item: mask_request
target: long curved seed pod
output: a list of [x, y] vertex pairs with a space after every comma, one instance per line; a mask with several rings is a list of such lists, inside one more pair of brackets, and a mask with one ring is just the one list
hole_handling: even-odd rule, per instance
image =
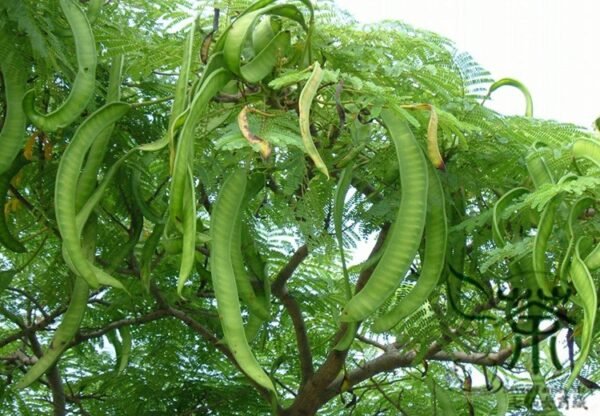
[[266, 141], [251, 131], [249, 122], [248, 118], [249, 106], [244, 106], [238, 115], [237, 120], [239, 129], [244, 137], [250, 144], [254, 144], [259, 146], [260, 151], [262, 158], [266, 160], [270, 155], [272, 151], [270, 143]]
[[157, 213], [155, 209], [151, 205], [147, 203], [142, 194], [141, 187], [141, 172], [139, 169], [135, 169], [131, 175], [131, 189], [133, 200], [142, 213], [144, 217], [150, 221], [155, 224], [164, 222], [164, 218], [161, 214]]
[[575, 141], [572, 148], [573, 154], [575, 158], [584, 158], [589, 160], [595, 164], [600, 168], [600, 141], [594, 139], [588, 138], [583, 138]]
[[546, 205], [538, 223], [537, 232], [534, 240], [533, 251], [533, 269], [538, 287], [541, 288], [545, 296], [552, 297], [552, 290], [549, 282], [547, 278], [546, 257], [546, 250], [550, 236], [552, 232], [556, 210], [561, 201], [560, 196], [556, 196]]
[[593, 199], [588, 197], [582, 197], [575, 201], [571, 207], [567, 222], [567, 228], [569, 243], [566, 250], [560, 265], [559, 272], [560, 280], [565, 286], [568, 285], [570, 266], [573, 257], [573, 253], [577, 239], [577, 234], [575, 231], [576, 220], [587, 207], [594, 203]]
[[370, 278], [365, 285], [346, 305], [342, 313], [342, 321], [350, 322], [363, 320], [370, 315], [391, 296], [408, 270], [419, 248], [425, 223], [428, 182], [426, 160], [407, 123], [394, 112], [386, 109], [381, 112], [382, 119], [390, 134], [391, 141], [395, 144], [400, 170], [400, 178], [402, 193], [399, 207], [395, 222], [388, 237], [389, 242], [379, 262]]
[[169, 145], [171, 157], [171, 165], [173, 165], [175, 152], [175, 141], [173, 132], [178, 119], [185, 110], [187, 103], [188, 96], [187, 91], [191, 65], [193, 58], [193, 53], [195, 29], [195, 21], [190, 26], [184, 49], [184, 53], [182, 59], [182, 63], [178, 78], [176, 82], [174, 99], [169, 120], [168, 135]]
[[575, 303], [582, 307], [584, 314], [581, 336], [580, 350], [571, 373], [566, 383], [565, 389], [569, 389], [579, 374], [589, 354], [593, 339], [593, 331], [598, 305], [597, 293], [594, 282], [588, 269], [580, 256], [579, 249], [579, 244], [583, 237], [581, 237], [576, 244], [569, 274], [577, 293], [577, 298], [573, 299]]
[[443, 158], [440, 153], [437, 133], [438, 127], [438, 117], [437, 112], [434, 106], [426, 103], [418, 104], [402, 105], [401, 108], [425, 109], [430, 111], [430, 114], [427, 131], [427, 154], [429, 159], [435, 168], [442, 170], [444, 170], [445, 166]]
[[225, 340], [239, 366], [246, 375], [259, 385], [276, 395], [275, 387], [254, 356], [248, 344], [244, 329], [234, 272], [231, 260], [231, 248], [235, 224], [232, 219], [238, 216], [243, 201], [246, 184], [246, 171], [238, 170], [228, 177], [221, 190], [213, 207], [211, 221], [211, 249], [210, 262], [213, 286], [221, 324]]
[[30, 368], [22, 379], [17, 384], [17, 388], [21, 389], [30, 385], [45, 373], [48, 369], [54, 365], [66, 347], [69, 341], [74, 337], [78, 330], [82, 321], [86, 307], [89, 293], [89, 287], [85, 280], [80, 277], [76, 277], [69, 305], [61, 323], [55, 333], [49, 348], [39, 360]]
[[10, 250], [15, 252], [22, 253], [26, 251], [26, 249], [21, 242], [11, 234], [5, 212], [4, 207], [10, 183], [13, 177], [17, 175], [21, 168], [30, 162], [26, 158], [21, 155], [15, 159], [10, 167], [4, 173], [0, 174], [0, 244]]
[[503, 247], [506, 243], [504, 236], [505, 233], [504, 228], [504, 223], [500, 217], [506, 209], [513, 201], [529, 191], [528, 189], [521, 187], [517, 187], [505, 193], [495, 204], [493, 209], [492, 228], [493, 240], [498, 247]]
[[128, 326], [124, 326], [119, 329], [119, 333], [122, 341], [121, 345], [119, 361], [119, 365], [117, 370], [117, 374], [121, 374], [125, 369], [128, 365], [132, 347], [132, 339], [131, 332]]
[[87, 17], [90, 24], [94, 23], [98, 17], [100, 13], [100, 11], [105, 2], [105, 0], [90, 0], [88, 5], [87, 12]]
[[415, 285], [409, 293], [397, 303], [393, 309], [384, 315], [376, 319], [372, 327], [373, 331], [378, 332], [386, 331], [392, 328], [405, 318], [417, 310], [427, 299], [438, 283], [445, 265], [445, 258], [448, 236], [448, 229], [445, 205], [444, 191], [439, 178], [430, 165], [429, 170], [429, 185], [427, 201], [427, 211], [425, 231], [425, 250], [420, 277]]
[[77, 119], [87, 106], [94, 94], [97, 58], [94, 36], [85, 13], [73, 0], [60, 0], [60, 4], [70, 26], [74, 36], [78, 67], [77, 74], [68, 97], [60, 107], [47, 115], [40, 114], [34, 107], [34, 90], [27, 92], [23, 101], [23, 108], [30, 121], [40, 129], [47, 132], [51, 132], [67, 126]]
[[[270, 319], [271, 297], [271, 283], [265, 271], [266, 264], [262, 258], [257, 246], [254, 235], [250, 230], [248, 224], [242, 222], [242, 227], [241, 242], [243, 262], [248, 265], [248, 272], [250, 276], [250, 280], [258, 302], [263, 306], [259, 307], [264, 311], [263, 314], [266, 320]], [[249, 185], [245, 196], [254, 196], [259, 191], [252, 191]]]
[[594, 248], [587, 256], [584, 260], [586, 265], [590, 271], [594, 271], [595, 269], [600, 268], [600, 243], [598, 243]]
[[333, 217], [334, 223], [335, 233], [341, 257], [345, 288], [346, 300], [349, 300], [352, 296], [352, 291], [350, 283], [350, 279], [347, 267], [345, 252], [343, 244], [343, 215], [346, 195], [351, 185], [353, 169], [353, 163], [351, 162], [342, 172], [335, 192], [334, 211]]
[[333, 349], [337, 351], [344, 351], [348, 350], [351, 346], [355, 338], [358, 328], [359, 322], [347, 322], [345, 331], [341, 337], [338, 341], [334, 346]]
[[[448, 249], [446, 256], [450, 272], [447, 278], [447, 288], [448, 302], [451, 307], [460, 314], [463, 313], [460, 304], [460, 295], [463, 282], [461, 278], [454, 278], [465, 274], [465, 263], [467, 234], [465, 230], [460, 230], [448, 235]], [[451, 200], [449, 205], [450, 209], [447, 213], [447, 216], [449, 225], [461, 224], [465, 217], [465, 197], [463, 189], [457, 189], [451, 196]]]
[[[97, 137], [88, 151], [85, 163], [78, 184], [76, 205], [78, 210], [82, 206], [92, 193], [96, 186], [98, 173], [108, 149], [110, 140], [114, 129], [114, 123], [106, 127]], [[120, 90], [124, 61], [124, 55], [119, 55], [112, 58], [111, 63], [106, 100], [107, 103], [116, 102], [120, 100]]]
[[319, 86], [323, 78], [323, 72], [318, 62], [315, 62], [312, 73], [300, 94], [299, 103], [299, 119], [301, 135], [306, 152], [313, 161], [318, 169], [329, 179], [329, 174], [326, 166], [315, 146], [310, 131], [310, 109], [314, 98], [317, 92]]
[[[291, 37], [289, 31], [281, 31], [272, 37], [263, 49], [257, 52], [253, 59], [242, 65], [242, 51], [259, 18], [264, 15], [278, 15], [296, 21], [306, 30], [307, 28], [303, 15], [296, 6], [283, 4], [264, 7], [245, 14], [237, 18], [223, 36], [224, 40], [222, 45], [225, 63], [228, 69], [248, 82], [254, 83], [258, 82], [270, 74], [282, 53], [289, 45]], [[218, 42], [215, 51], [221, 46]]]
[[183, 197], [183, 201], [182, 230], [183, 228], [181, 259], [180, 264], [180, 268], [177, 285], [177, 294], [182, 297], [182, 292], [186, 281], [193, 271], [195, 260], [196, 234], [196, 200], [194, 191], [193, 176], [191, 168], [188, 168], [188, 174], [185, 192]]
[[4, 120], [0, 134], [0, 176], [9, 169], [13, 161], [24, 144], [26, 140], [25, 128], [26, 124], [26, 118], [22, 108], [22, 101], [25, 93], [28, 71], [25, 70], [26, 66], [25, 61], [14, 46], [10, 48], [6, 44], [12, 37], [7, 35], [4, 28], [0, 30], [0, 49], [6, 48], [9, 52], [6, 54], [0, 52], [0, 68], [4, 81], [4, 87], [6, 103], [6, 112], [4, 116]]
[[180, 138], [177, 146], [173, 169], [173, 174], [170, 191], [171, 199], [169, 203], [169, 216], [171, 224], [175, 224], [182, 220], [183, 202], [185, 191], [185, 184], [188, 179], [188, 170], [192, 165], [194, 150], [194, 131], [201, 117], [209, 102], [227, 83], [231, 78], [231, 73], [222, 68], [212, 73], [203, 84], [191, 103], [189, 112], [180, 133]]
[[97, 135], [107, 126], [116, 122], [129, 111], [130, 105], [123, 103], [112, 103], [102, 107], [87, 118], [76, 131], [71, 142], [65, 150], [57, 171], [55, 193], [55, 200], [57, 224], [63, 240], [63, 248], [67, 253], [75, 273], [81, 276], [94, 288], [98, 287], [98, 281], [81, 247], [80, 236], [76, 222], [76, 197], [77, 183], [86, 153]]
[[123, 260], [133, 252], [139, 240], [143, 230], [144, 218], [140, 208], [135, 203], [131, 195], [131, 182], [126, 183], [125, 194], [126, 205], [131, 218], [130, 226], [128, 230], [128, 238], [121, 246], [117, 248], [116, 252], [111, 253], [109, 264], [107, 268], [107, 272], [112, 273]]
[[525, 115], [527, 117], [533, 117], [533, 104], [532, 97], [530, 93], [523, 83], [517, 80], [510, 78], [504, 78], [495, 82], [491, 85], [488, 93], [486, 97], [487, 99], [494, 91], [503, 86], [510, 86], [514, 87], [518, 89], [523, 93], [525, 100], [526, 104]]
[[155, 223], [155, 225], [152, 232], [146, 241], [142, 249], [140, 261], [140, 278], [143, 286], [148, 293], [150, 290], [150, 279], [151, 275], [152, 259], [160, 241], [165, 227], [164, 223]]
[[255, 54], [265, 49], [269, 43], [281, 29], [281, 22], [273, 19], [267, 15], [255, 26], [252, 32], [252, 44]]
[[534, 183], [536, 189], [544, 184], [549, 183], [553, 183], [555, 182], [551, 172], [548, 167], [540, 151], [535, 149], [526, 156], [526, 164], [528, 172]]
[[236, 222], [231, 241], [232, 245], [230, 249], [232, 266], [234, 271], [239, 297], [247, 306], [250, 312], [264, 321], [269, 319], [270, 315], [264, 304], [260, 302], [251, 282], [250, 277], [245, 267], [241, 250], [242, 240], [242, 219], [243, 207], [241, 208], [239, 216], [233, 220]]

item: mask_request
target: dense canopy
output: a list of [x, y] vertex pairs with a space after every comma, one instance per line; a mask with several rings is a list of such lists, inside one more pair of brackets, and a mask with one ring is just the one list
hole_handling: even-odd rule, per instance
[[[0, 406], [3, 414], [160, 415], [393, 415], [560, 414], [561, 409], [579, 405], [600, 383], [596, 289], [600, 284], [600, 140], [598, 134], [575, 125], [534, 118], [534, 99], [522, 84], [511, 78], [497, 80], [446, 38], [393, 21], [363, 27], [328, 1], [207, 1], [3, 0], [0, 4], [0, 192], [3, 208], [0, 223]], [[505, 116], [485, 107], [496, 88], [518, 87], [526, 103], [515, 102], [517, 116]]]

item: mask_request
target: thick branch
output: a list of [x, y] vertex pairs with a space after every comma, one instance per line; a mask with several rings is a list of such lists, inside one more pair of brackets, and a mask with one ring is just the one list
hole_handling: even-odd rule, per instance
[[308, 249], [305, 244], [296, 250], [284, 268], [282, 268], [272, 285], [272, 292], [282, 303], [291, 318], [293, 325], [298, 348], [301, 374], [301, 385], [304, 385], [314, 373], [312, 353], [309, 341], [307, 334], [306, 327], [299, 304], [293, 296], [289, 293], [286, 283], [300, 264], [308, 255]]
[[[323, 398], [327, 386], [332, 383], [341, 372], [345, 362], [348, 352], [347, 350], [341, 351], [332, 349], [323, 364], [311, 378], [308, 383], [304, 384], [301, 389], [293, 404], [281, 414], [286, 415], [313, 415], [325, 403], [331, 398]], [[385, 239], [389, 225], [386, 224], [382, 229], [374, 246], [369, 257], [370, 258], [376, 255], [381, 248]], [[363, 270], [359, 276], [357, 284], [357, 292], [362, 288], [374, 270], [374, 265]], [[340, 340], [347, 328], [347, 324], [343, 324], [334, 337], [334, 343]]]
[[[392, 371], [399, 368], [410, 367], [415, 364], [413, 361], [417, 355], [417, 351], [413, 350], [402, 352], [395, 349], [391, 349], [376, 358], [351, 371], [346, 374], [345, 380], [339, 377], [328, 387], [326, 393], [327, 401], [334, 397], [342, 391], [340, 390], [343, 380], [345, 386], [353, 386], [378, 374]], [[504, 364], [512, 355], [514, 351], [514, 346], [510, 345], [496, 352], [483, 353], [475, 352], [471, 353], [463, 352], [449, 352], [441, 351], [443, 344], [434, 342], [430, 347], [424, 359], [436, 361], [450, 362], [486, 366], [498, 366]], [[559, 323], [554, 323], [535, 339], [531, 337], [523, 341], [522, 348], [530, 347], [534, 342], [540, 342], [562, 327]]]
[[285, 285], [289, 279], [293, 274], [297, 268], [308, 255], [308, 249], [305, 244], [297, 249], [290, 259], [286, 266], [281, 269], [271, 286], [272, 293], [276, 293], [282, 290]]

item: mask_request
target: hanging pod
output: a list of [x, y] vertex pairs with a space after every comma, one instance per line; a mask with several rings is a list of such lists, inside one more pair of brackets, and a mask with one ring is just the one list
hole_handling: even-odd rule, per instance
[[313, 161], [318, 170], [322, 172], [329, 179], [329, 173], [327, 167], [316, 148], [310, 132], [310, 111], [313, 100], [318, 90], [320, 84], [323, 78], [323, 71], [317, 61], [313, 66], [313, 70], [309, 78], [301, 92], [299, 100], [299, 119], [301, 135], [305, 151]]
[[378, 264], [364, 287], [346, 304], [341, 317], [342, 321], [349, 322], [361, 321], [368, 317], [390, 297], [406, 274], [419, 248], [425, 224], [428, 182], [426, 160], [407, 123], [394, 111], [386, 109], [381, 112], [382, 120], [388, 130], [390, 139], [395, 145], [400, 170], [401, 196], [398, 212], [394, 223], [387, 238], [387, 246]]
[[486, 99], [490, 97], [493, 92], [501, 87], [506, 86], [510, 86], [519, 89], [523, 95], [525, 99], [526, 108], [525, 109], [525, 117], [533, 117], [533, 104], [532, 97], [530, 93], [523, 83], [517, 80], [510, 78], [504, 78], [495, 82], [491, 85], [488, 93], [485, 98]]
[[581, 334], [580, 350], [571, 373], [566, 383], [565, 389], [569, 389], [579, 374], [589, 354], [592, 345], [594, 334], [594, 326], [598, 304], [597, 294], [595, 285], [589, 270], [584, 262], [580, 257], [579, 248], [583, 236], [576, 241], [574, 249], [574, 253], [570, 267], [569, 276], [577, 292], [577, 296], [571, 299], [583, 309], [583, 318]]
[[189, 31], [184, 48], [184, 52], [178, 78], [175, 85], [175, 91], [174, 98], [169, 119], [168, 136], [171, 158], [170, 162], [172, 167], [173, 159], [175, 156], [175, 143], [174, 132], [178, 120], [185, 110], [188, 105], [188, 84], [193, 56], [194, 38], [196, 28], [195, 21], [190, 25]]
[[593, 163], [600, 168], [600, 141], [596, 139], [587, 138], [583, 138], [575, 141], [572, 148], [573, 155], [576, 159], [581, 158], [587, 159]]
[[[114, 123], [108, 125], [96, 138], [87, 153], [85, 163], [78, 182], [76, 205], [78, 210], [81, 207], [93, 192], [97, 184], [97, 179], [99, 171], [109, 146], [110, 139], [114, 130]], [[116, 102], [120, 100], [120, 90], [124, 61], [124, 55], [119, 55], [112, 58], [111, 63], [106, 99], [106, 103]]]
[[168, 230], [170, 225], [180, 229], [183, 235], [182, 261], [181, 261], [177, 287], [179, 296], [193, 268], [195, 253], [196, 223], [195, 189], [193, 171], [195, 129], [210, 101], [231, 79], [231, 73], [222, 68], [212, 73], [202, 85], [190, 105], [187, 116], [180, 132], [175, 155], [170, 192]]
[[[549, 239], [551, 235], [554, 223], [555, 213], [562, 199], [556, 195], [546, 206], [543, 211], [538, 222], [536, 235], [534, 239], [533, 252], [533, 269], [538, 287], [543, 291], [545, 297], [552, 297], [552, 290], [549, 282], [547, 278], [546, 264], [546, 251]], [[535, 143], [534, 150], [527, 155], [526, 162], [527, 169], [536, 189], [546, 184], [552, 184], [555, 182], [551, 172], [548, 167], [543, 156]]]
[[552, 173], [548, 167], [542, 153], [542, 150], [537, 148], [537, 143], [536, 143], [533, 150], [526, 156], [526, 167], [536, 189], [540, 188], [543, 184], [550, 184], [555, 182]]
[[434, 167], [441, 170], [445, 170], [445, 164], [439, 149], [438, 136], [437, 132], [438, 130], [438, 116], [434, 105], [423, 103], [418, 104], [402, 105], [401, 108], [414, 109], [427, 109], [430, 113], [427, 130], [427, 156]]
[[210, 230], [211, 234], [211, 248], [210, 263], [213, 287], [224, 337], [226, 343], [242, 371], [257, 384], [276, 395], [276, 390], [271, 380], [263, 370], [250, 349], [245, 333], [239, 300], [235, 274], [232, 262], [231, 251], [236, 225], [236, 220], [240, 214], [247, 182], [245, 169], [237, 169], [225, 181], [214, 205], [212, 210]]
[[501, 217], [513, 201], [519, 198], [530, 191], [526, 188], [522, 187], [518, 187], [512, 189], [504, 194], [502, 197], [497, 200], [493, 208], [492, 217], [492, 230], [493, 240], [497, 247], [503, 247], [507, 244], [504, 237], [505, 233], [504, 221]]
[[182, 210], [183, 206], [183, 199], [185, 192], [186, 181], [189, 180], [188, 171], [192, 164], [194, 155], [194, 134], [196, 126], [201, 119], [210, 101], [231, 79], [231, 73], [224, 69], [218, 69], [211, 74], [201, 86], [190, 105], [187, 116], [180, 132], [175, 155], [170, 191], [171, 199], [169, 203], [169, 219], [172, 225], [181, 221]]
[[92, 98], [95, 90], [97, 57], [94, 37], [86, 15], [74, 0], [60, 0], [61, 8], [67, 19], [72, 31], [75, 43], [78, 67], [78, 71], [68, 97], [61, 106], [49, 114], [43, 115], [36, 110], [34, 104], [34, 91], [30, 90], [26, 94], [23, 101], [23, 108], [29, 119], [36, 127], [46, 132], [52, 132], [66, 127], [76, 120], [85, 109]]
[[25, 132], [26, 122], [25, 114], [22, 108], [22, 102], [25, 92], [28, 72], [25, 69], [27, 65], [17, 49], [11, 45], [6, 45], [12, 40], [12, 36], [8, 35], [5, 28], [0, 28], [0, 49], [4, 49], [0, 54], [0, 71], [4, 80], [4, 92], [6, 103], [6, 109], [2, 126], [0, 133], [0, 175], [3, 175], [11, 166], [17, 155], [22, 148], [25, 142], [27, 137]]
[[264, 302], [260, 300], [256, 292], [245, 266], [242, 251], [242, 221], [243, 205], [240, 210], [240, 214], [235, 220], [235, 225], [232, 236], [230, 252], [232, 265], [236, 279], [236, 283], [240, 299], [245, 303], [251, 313], [255, 315], [264, 321], [270, 319], [270, 313]]
[[[296, 22], [308, 32], [309, 29], [302, 14], [295, 5], [271, 5], [272, 1], [269, 2], [257, 2], [243, 13], [228, 27], [215, 47], [216, 52], [223, 51], [225, 64], [229, 70], [246, 81], [252, 83], [258, 82], [270, 74], [280, 58], [289, 47], [291, 38], [291, 34], [287, 31], [280, 31], [269, 39], [266, 28], [259, 23], [260, 17], [272, 15], [280, 16]], [[265, 45], [261, 50], [257, 50], [254, 57], [247, 62], [243, 62], [242, 58], [244, 47], [251, 37], [255, 47]], [[252, 36], [257, 32], [256, 37]]]
[[[351, 185], [353, 171], [354, 165], [352, 160], [343, 170], [339, 179], [335, 194], [333, 218], [336, 238], [340, 252], [344, 282], [345, 297], [347, 302], [352, 296], [352, 292], [350, 278], [348, 270], [343, 242], [343, 216], [346, 196]], [[346, 323], [345, 331], [343, 335], [333, 347], [334, 350], [343, 351], [349, 349], [356, 335], [358, 328], [358, 324], [354, 322]]]
[[150, 292], [150, 284], [152, 264], [152, 260], [161, 238], [165, 227], [164, 223], [155, 223], [154, 227], [150, 235], [146, 240], [142, 249], [140, 260], [140, 278], [143, 286], [147, 292]]
[[85, 280], [80, 277], [76, 277], [69, 305], [63, 317], [62, 321], [56, 330], [49, 348], [45, 352], [43, 356], [30, 368], [21, 380], [17, 383], [16, 388], [21, 389], [27, 387], [39, 378], [54, 365], [68, 344], [78, 331], [86, 309], [89, 292], [89, 287]]
[[77, 185], [81, 170], [86, 154], [96, 137], [108, 126], [115, 123], [129, 111], [130, 105], [123, 103], [111, 103], [100, 108], [86, 119], [76, 131], [71, 141], [65, 150], [60, 162], [56, 176], [55, 201], [57, 223], [63, 242], [63, 251], [68, 257], [68, 264], [76, 274], [84, 278], [92, 288], [98, 288], [98, 279], [91, 267], [90, 263], [83, 253], [80, 241], [80, 232], [77, 227], [76, 216], [76, 199]]
[[432, 166], [428, 164], [429, 184], [427, 199], [427, 210], [425, 230], [425, 249], [421, 272], [416, 284], [389, 312], [375, 319], [372, 329], [376, 332], [386, 331], [397, 325], [400, 321], [413, 313], [426, 302], [429, 296], [438, 284], [445, 265], [445, 258], [448, 236], [448, 229], [445, 205], [444, 191], [440, 180]]
[[569, 269], [573, 255], [573, 252], [578, 235], [575, 231], [576, 221], [579, 216], [594, 202], [592, 198], [586, 197], [582, 197], [574, 202], [570, 209], [567, 221], [567, 234], [569, 242], [559, 268], [559, 274], [561, 283], [567, 285]]
[[542, 289], [545, 297], [552, 297], [552, 291], [551, 284], [546, 277], [548, 273], [546, 265], [546, 252], [548, 244], [554, 224], [554, 220], [557, 209], [563, 199], [557, 195], [550, 201], [544, 209], [538, 223], [536, 235], [534, 239], [533, 250], [533, 269], [538, 287]]

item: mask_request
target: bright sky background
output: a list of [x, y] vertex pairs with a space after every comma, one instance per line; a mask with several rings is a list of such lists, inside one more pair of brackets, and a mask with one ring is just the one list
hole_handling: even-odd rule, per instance
[[[600, 116], [600, 1], [596, 0], [406, 0], [336, 0], [337, 4], [362, 22], [369, 23], [387, 19], [399, 19], [416, 27], [439, 33], [454, 41], [460, 50], [467, 51], [497, 79], [505, 77], [515, 78], [524, 83], [533, 96], [534, 116], [578, 124], [590, 128], [594, 120]], [[504, 114], [519, 113], [524, 106], [522, 95], [517, 89], [505, 87], [494, 93], [490, 106]]]
[[[524, 83], [532, 95], [535, 117], [575, 123], [590, 129], [595, 119], [600, 116], [600, 0], [407, 0], [335, 0], [339, 7], [348, 11], [362, 23], [371, 23], [387, 19], [397, 19], [417, 27], [438, 33], [454, 41], [459, 50], [468, 52], [497, 79], [510, 76]], [[521, 114], [524, 110], [524, 101], [520, 92], [513, 88], [502, 88], [495, 92], [489, 106], [505, 114]], [[562, 410], [567, 416], [588, 416], [600, 414], [600, 394], [596, 394], [585, 402], [589, 410], [579, 409]]]

